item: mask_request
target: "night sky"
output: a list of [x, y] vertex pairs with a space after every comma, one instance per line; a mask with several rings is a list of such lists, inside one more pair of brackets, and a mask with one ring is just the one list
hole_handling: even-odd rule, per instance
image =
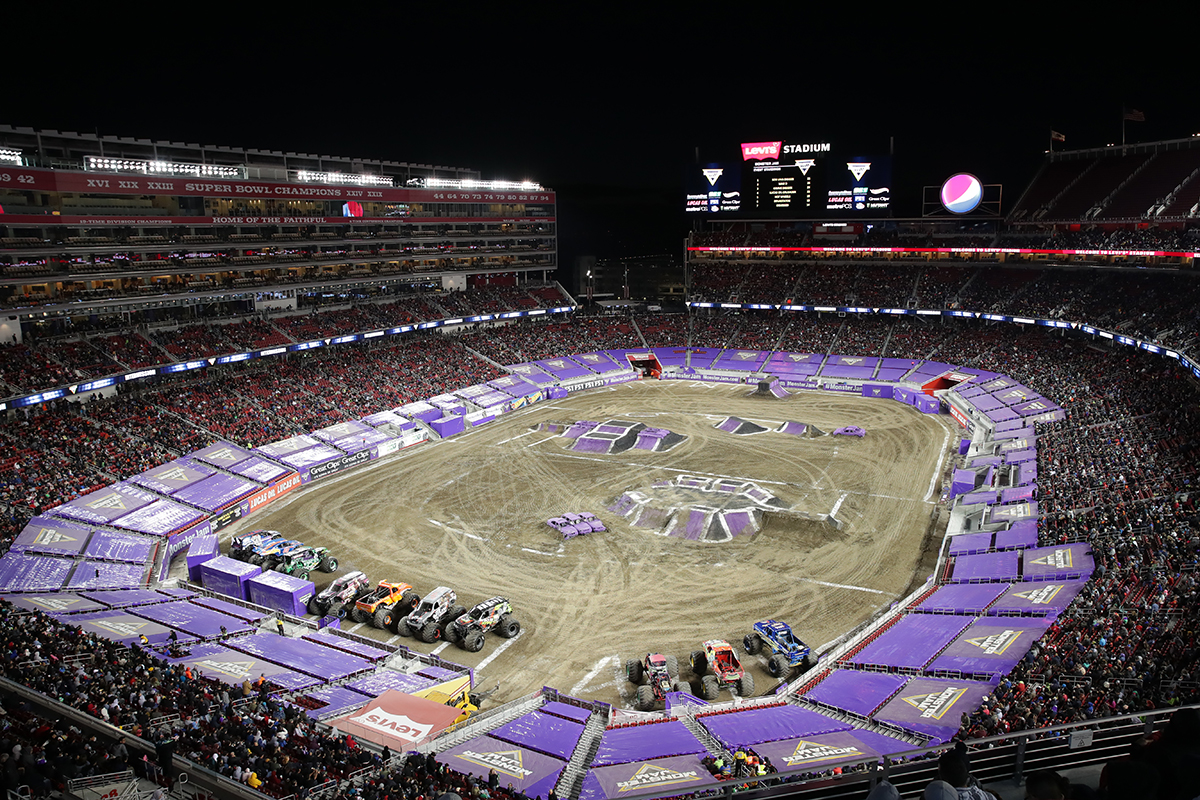
[[923, 5], [918, 15], [868, 13], [864, 5], [845, 15], [826, 17], [798, 4], [739, 4], [718, 15], [694, 5], [684, 15], [578, 4], [558, 13], [527, 7], [484, 13], [442, 3], [437, 16], [419, 17], [404, 3], [379, 10], [356, 4], [252, 7], [232, 4], [160, 7], [153, 16], [108, 7], [91, 19], [42, 5], [6, 9], [8, 79], [0, 122], [21, 126], [478, 168], [486, 178], [533, 179], [558, 191], [562, 262], [584, 253], [605, 257], [679, 251], [689, 221], [682, 215], [682, 173], [699, 146], [705, 155], [749, 141], [780, 139], [832, 142], [884, 152], [894, 138], [894, 203], [897, 215], [918, 215], [921, 187], [963, 170], [1004, 186], [1006, 204], [1014, 203], [1042, 160], [1051, 128], [1064, 133], [1068, 149], [1119, 143], [1122, 107], [1142, 110], [1147, 122], [1127, 124], [1129, 142], [1187, 137], [1200, 132], [1200, 60], [1184, 36], [1195, 19], [1098, 19], [1099, 6], [1085, 18], [1036, 6], [947, 5], [938, 14]]

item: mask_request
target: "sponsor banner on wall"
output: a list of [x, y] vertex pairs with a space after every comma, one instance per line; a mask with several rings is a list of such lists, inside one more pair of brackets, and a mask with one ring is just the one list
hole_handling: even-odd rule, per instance
[[343, 471], [368, 462], [376, 457], [374, 449], [369, 449], [340, 457], [309, 467], [301, 473], [302, 479], [305, 483], [331, 476]]

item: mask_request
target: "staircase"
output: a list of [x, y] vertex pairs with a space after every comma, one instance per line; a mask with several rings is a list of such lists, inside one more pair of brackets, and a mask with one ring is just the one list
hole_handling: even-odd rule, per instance
[[583, 780], [598, 750], [600, 742], [607, 725], [608, 708], [593, 711], [585, 725], [584, 730], [578, 741], [570, 759], [561, 774], [555, 788], [556, 795], [563, 800], [577, 800], [581, 789]]
[[705, 747], [709, 754], [715, 757], [726, 754], [726, 748], [700, 723], [691, 714], [680, 714], [677, 718]]

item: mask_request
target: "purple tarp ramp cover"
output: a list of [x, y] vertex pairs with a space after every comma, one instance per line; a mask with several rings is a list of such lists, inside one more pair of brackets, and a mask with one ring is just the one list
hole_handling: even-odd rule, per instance
[[785, 705], [704, 717], [699, 720], [710, 733], [725, 744], [732, 746], [757, 744], [761, 742], [847, 730], [852, 727], [848, 723], [833, 719], [818, 712], [791, 705]]
[[1036, 520], [1029, 519], [1013, 522], [1009, 529], [995, 532], [995, 549], [1002, 550], [1023, 549], [1032, 547], [1037, 544], [1037, 525]]
[[[166, 643], [174, 631], [167, 626], [136, 616], [129, 611], [109, 610], [75, 616], [71, 618], [71, 625], [78, 625], [86, 633], [92, 633], [104, 638], [126, 644], [137, 642], [143, 634], [152, 645]], [[192, 637], [176, 635], [180, 641], [188, 641]]]
[[556, 758], [485, 735], [478, 737], [439, 753], [435, 759], [457, 772], [474, 775], [485, 780], [494, 769], [502, 786], [510, 785], [516, 790], [525, 792], [551, 775], [557, 775], [566, 764], [566, 760]]
[[767, 757], [777, 769], [782, 770], [804, 767], [820, 769], [849, 761], [878, 760], [881, 754], [858, 738], [856, 730], [841, 732], [759, 744], [754, 746], [759, 755]]
[[962, 713], [971, 713], [978, 708], [984, 696], [992, 692], [993, 684], [968, 680], [928, 678], [914, 678], [900, 693], [875, 714], [874, 720], [891, 723], [904, 729], [932, 738], [930, 744], [940, 744], [950, 740], [959, 730]]
[[228, 442], [220, 441], [190, 454], [190, 458], [224, 469], [228, 469], [232, 466], [253, 456], [251, 451]]
[[393, 690], [404, 692], [410, 694], [433, 685], [439, 681], [414, 674], [405, 674], [391, 669], [382, 669], [374, 673], [346, 684], [350, 688], [373, 697], [378, 696]]
[[594, 769], [590, 772], [580, 791], [579, 800], [599, 800], [653, 793], [675, 796], [685, 796], [699, 788], [716, 784], [717, 780], [702, 763], [699, 755], [685, 755], [676, 757], [661, 758]]
[[352, 655], [315, 643], [279, 635], [275, 633], [261, 632], [250, 636], [233, 640], [229, 644], [237, 649], [275, 662], [300, 672], [304, 672], [326, 680], [336, 680], [370, 669], [370, 662]]
[[103, 610], [106, 606], [93, 600], [69, 592], [57, 592], [45, 594], [29, 594], [7, 595], [2, 598], [18, 608], [30, 611], [39, 611], [55, 615], [62, 615], [88, 611]]
[[375, 661], [383, 660], [392, 655], [391, 651], [368, 645], [361, 642], [338, 635], [332, 629], [326, 628], [307, 634], [301, 638]]
[[216, 512], [225, 508], [258, 490], [261, 486], [246, 479], [229, 475], [215, 475], [181, 489], [173, 497], [178, 500], [212, 512]]
[[986, 552], [991, 549], [993, 534], [989, 531], [956, 535], [951, 538], [948, 550], [948, 554], [952, 556], [974, 554]]
[[956, 637], [974, 618], [950, 615], [910, 614], [903, 618], [851, 659], [852, 663], [915, 669], [923, 668], [936, 653]]
[[215, 474], [214, 470], [197, 461], [189, 459], [172, 461], [132, 477], [130, 481], [164, 495], [172, 495], [179, 490], [202, 480]]
[[133, 511], [110, 523], [115, 527], [156, 536], [165, 536], [207, 518], [206, 513], [172, 501], [163, 499]]
[[677, 720], [638, 727], [605, 730], [598, 750], [593, 760], [594, 767], [684, 754], [705, 752], [705, 748], [683, 724]]
[[79, 562], [66, 587], [74, 589], [123, 589], [144, 586], [148, 581], [148, 566], [140, 564], [113, 563], [87, 560]]
[[194, 597], [191, 602], [249, 622], [256, 623], [269, 616], [269, 613], [246, 608], [217, 598], [201, 597]]
[[97, 531], [89, 543], [84, 555], [98, 560], [117, 561], [140, 564], [145, 564], [150, 561], [155, 542], [144, 537], [104, 531]]
[[134, 614], [182, 631], [198, 638], [206, 639], [223, 635], [222, 627], [229, 633], [237, 633], [252, 629], [248, 623], [230, 616], [184, 601], [136, 607], [130, 611]]
[[159, 498], [146, 490], [128, 483], [119, 483], [95, 491], [52, 509], [50, 513], [54, 516], [67, 518], [92, 524], [109, 524], [133, 511], [155, 502]]
[[931, 672], [949, 672], [986, 678], [1007, 674], [1026, 654], [1032, 644], [1042, 636], [1052, 622], [1047, 618], [1014, 618], [985, 617], [976, 621], [937, 658], [928, 666]]
[[557, 716], [534, 711], [489, 732], [490, 736], [503, 741], [567, 760], [569, 760], [583, 731], [583, 724]]
[[338, 715], [354, 710], [364, 705], [371, 699], [367, 696], [344, 687], [330, 685], [318, 687], [305, 692], [304, 697], [325, 704], [318, 708], [310, 708], [305, 710], [306, 715], [313, 719]]
[[812, 690], [805, 695], [806, 699], [861, 716], [866, 717], [888, 699], [909, 680], [909, 676], [856, 670], [835, 670]]
[[1019, 579], [1019, 569], [1020, 553], [1016, 551], [1007, 551], [959, 556], [955, 558], [953, 572], [950, 581], [954, 583], [996, 581], [1014, 581]]
[[208, 647], [202, 651], [197, 647], [197, 654], [181, 659], [177, 662], [191, 667], [196, 673], [239, 688], [246, 679], [253, 682], [261, 675], [270, 682], [288, 689], [300, 689], [319, 684], [319, 680], [308, 675], [304, 675], [263, 659], [224, 647]]
[[1074, 543], [1065, 545], [1022, 550], [1023, 580], [1031, 581], [1065, 580], [1089, 577], [1094, 569], [1094, 562], [1090, 543]]
[[981, 614], [1007, 590], [1011, 584], [1003, 583], [991, 583], [969, 584], [946, 584], [941, 586], [913, 610], [917, 612], [948, 614]]
[[102, 591], [92, 591], [80, 592], [83, 596], [112, 608], [137, 606], [165, 602], [167, 598], [156, 590], [139, 588], [137, 589], [129, 589]]
[[46, 516], [34, 516], [9, 548], [11, 552], [25, 552], [49, 555], [76, 555], [83, 551], [93, 530], [59, 519]]
[[552, 714], [574, 720], [581, 723], [586, 723], [593, 713], [591, 710], [562, 702], [558, 701], [549, 701], [538, 710], [544, 713]]
[[1066, 609], [1086, 584], [1085, 580], [1061, 582], [1057, 581], [1016, 584], [1010, 587], [998, 601], [989, 609], [988, 614], [993, 616], [1022, 615], [1056, 617]]

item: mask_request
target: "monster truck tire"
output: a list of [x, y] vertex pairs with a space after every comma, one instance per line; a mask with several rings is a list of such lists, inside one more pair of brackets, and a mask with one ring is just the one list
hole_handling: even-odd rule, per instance
[[337, 559], [331, 556], [327, 556], [322, 559], [318, 566], [318, 569], [327, 573], [332, 573], [337, 571], [339, 565]]
[[629, 682], [636, 685], [641, 685], [643, 678], [643, 665], [641, 661], [635, 659], [631, 659], [625, 662], [625, 672]]
[[637, 687], [636, 696], [636, 706], [639, 711], [648, 711], [652, 710], [655, 704], [654, 689], [649, 685], [644, 684]]
[[687, 682], [677, 678], [673, 681], [672, 686], [673, 691], [677, 692], [692, 693], [692, 686]]
[[803, 668], [806, 670], [811, 669], [818, 665], [818, 656], [810, 651], [803, 659]]
[[675, 656], [668, 655], [664, 657], [667, 671], [670, 677], [674, 679], [679, 677], [679, 669], [678, 658]]
[[497, 633], [501, 636], [509, 639], [513, 638], [519, 634], [521, 629], [520, 622], [513, 618], [508, 614], [504, 614], [498, 621], [496, 629]]
[[701, 683], [701, 693], [702, 699], [709, 701], [715, 700], [719, 697], [720, 688], [719, 684], [715, 677], [711, 675], [702, 676]]
[[478, 652], [483, 649], [484, 641], [484, 636], [483, 632], [475, 630], [468, 633], [460, 642], [460, 646], [465, 650], [469, 652]]
[[456, 645], [460, 643], [461, 639], [460, 629], [455, 620], [446, 625], [445, 632], [445, 636], [446, 640]]
[[369, 612], [366, 611], [356, 606], [351, 610], [351, 618], [357, 623], [366, 623], [371, 618]]
[[406, 617], [400, 619], [396, 624], [395, 632], [399, 635], [405, 637], [414, 636], [413, 632], [409, 625]]
[[397, 605], [398, 608], [405, 608], [405, 614], [417, 607], [420, 601], [420, 597], [414, 590], [405, 591]]
[[293, 575], [300, 580], [309, 580], [309, 572], [306, 570], [300, 570]]
[[690, 666], [693, 673], [699, 676], [704, 676], [707, 670], [707, 658], [704, 650], [699, 650], [691, 652], [690, 659]]
[[260, 566], [264, 563], [265, 559], [264, 557], [260, 555], [254, 554], [249, 557], [248, 562], [256, 566]]
[[760, 636], [756, 633], [746, 634], [743, 640], [744, 649], [748, 655], [756, 655], [760, 653], [763, 646], [763, 642]]
[[389, 629], [394, 624], [395, 616], [394, 610], [390, 608], [382, 607], [376, 610], [373, 617], [373, 623], [376, 628], [383, 629]]
[[320, 605], [316, 600], [310, 599], [306, 605], [307, 611], [310, 614], [319, 617], [323, 615]]
[[775, 678], [781, 678], [787, 675], [790, 670], [790, 666], [786, 657], [782, 654], [774, 654], [768, 661], [768, 673]]
[[754, 683], [753, 676], [747, 673], [740, 679], [736, 683], [737, 692], [740, 697], [746, 698], [754, 696]]
[[343, 620], [351, 616], [354, 610], [354, 605], [343, 604], [337, 608], [336, 615], [339, 620]]
[[[439, 626], [436, 621], [431, 620], [424, 625], [419, 631], [418, 636], [422, 642], [431, 643], [435, 641], [439, 638], [440, 630]], [[407, 627], [407, 623], [403, 620], [399, 623]]]

